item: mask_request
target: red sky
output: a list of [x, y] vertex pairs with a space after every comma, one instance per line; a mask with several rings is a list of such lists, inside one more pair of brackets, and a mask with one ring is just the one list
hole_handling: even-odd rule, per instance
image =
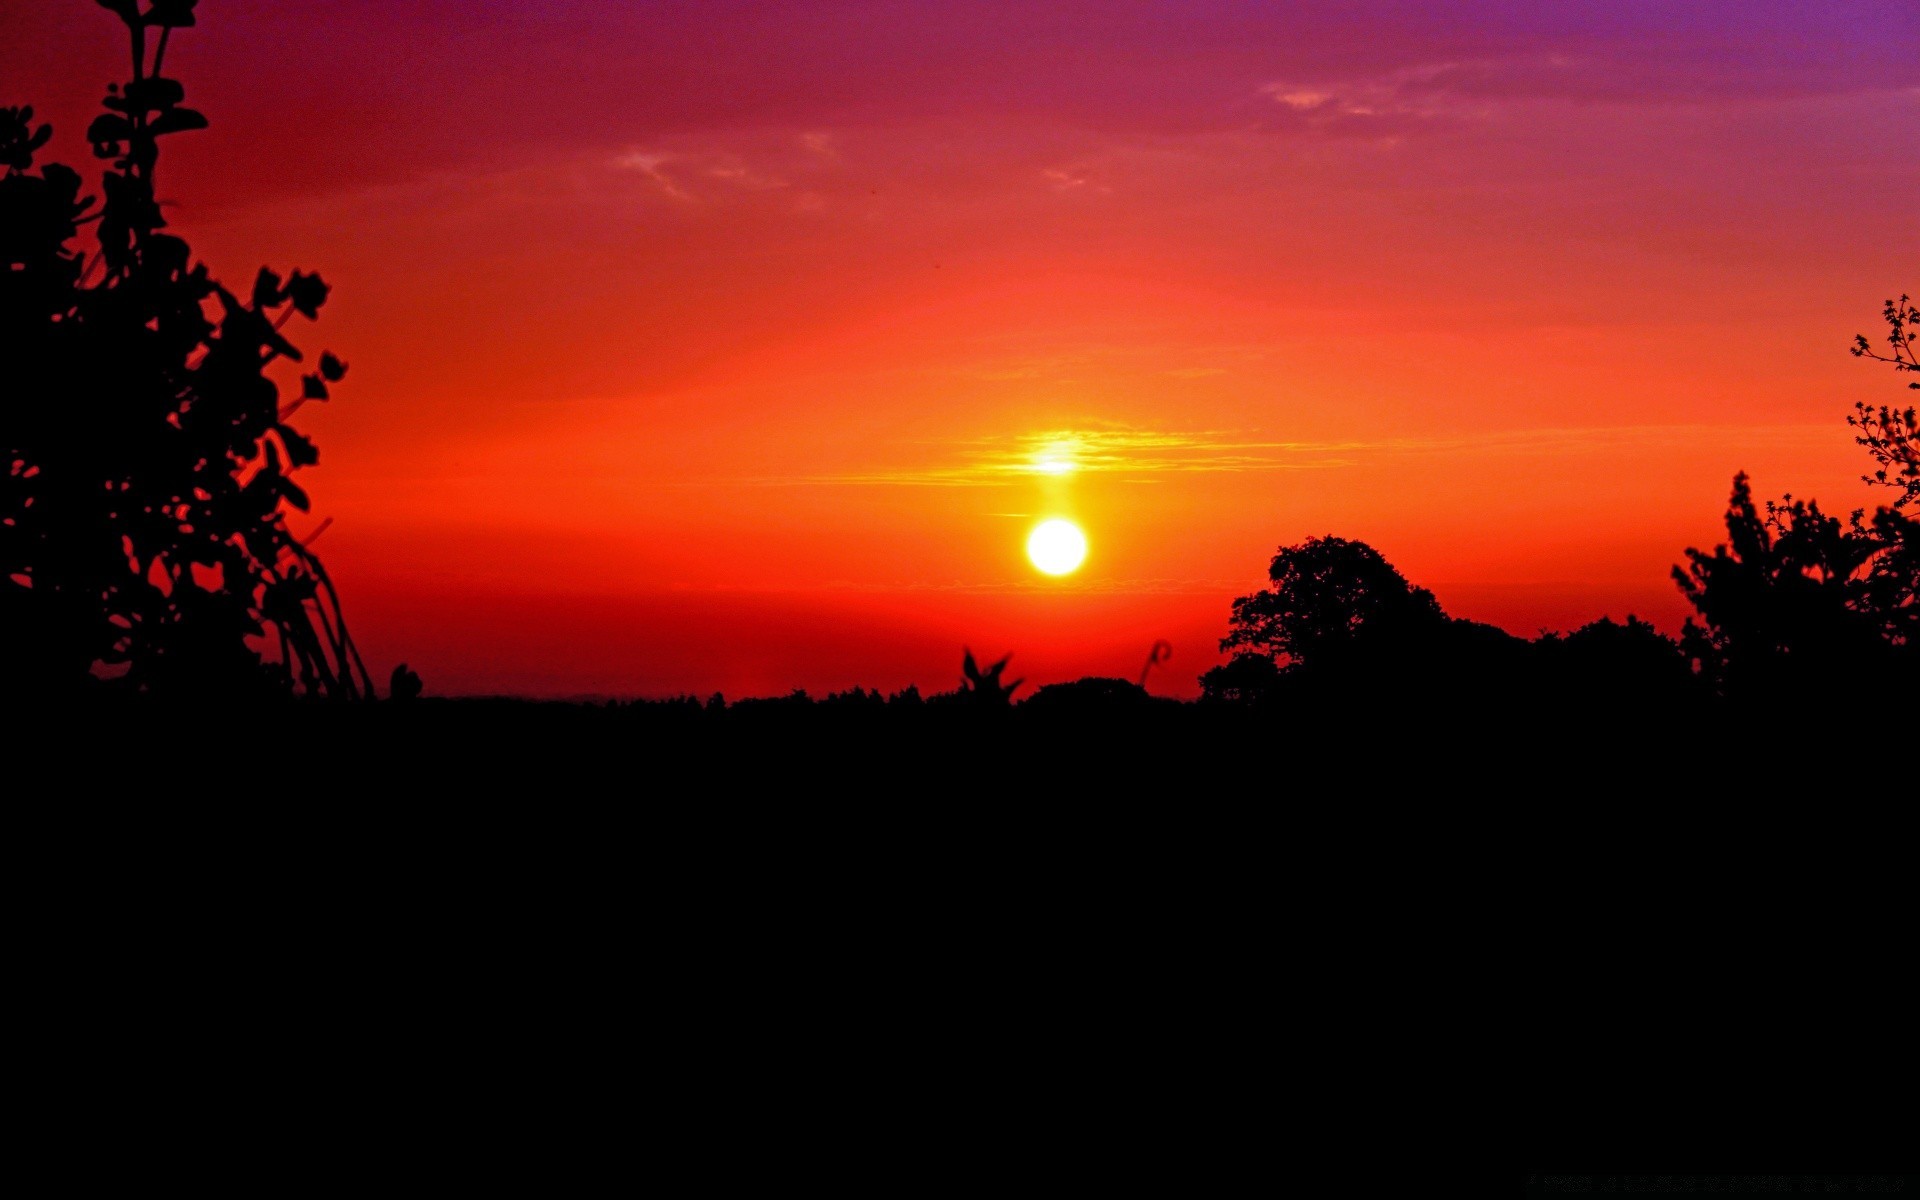
[[[1920, 5], [1910, 0], [1738, 4], [804, 3], [352, 2], [317, 5], [208, 0], [167, 61], [213, 129], [170, 141], [159, 177], [172, 222], [224, 279], [245, 283], [259, 264], [320, 270], [336, 289], [321, 323], [296, 339], [352, 364], [332, 404], [302, 410], [323, 458], [303, 479], [330, 528], [320, 544], [376, 673], [405, 658], [437, 693], [658, 694], [954, 686], [961, 644], [1013, 662], [1033, 682], [1136, 672], [1156, 637], [1176, 647], [1154, 690], [1191, 696], [1238, 593], [1258, 587], [1275, 547], [1324, 533], [1368, 540], [1450, 611], [1526, 635], [1634, 611], [1673, 631], [1685, 609], [1667, 574], [1687, 546], [1714, 543], [1732, 473], [1842, 509], [1872, 500], [1843, 417], [1854, 401], [1902, 398], [1892, 374], [1846, 355], [1885, 297], [1920, 285], [1911, 203], [1920, 190]], [[56, 122], [55, 158], [93, 170], [81, 133], [106, 82], [125, 75], [117, 20], [87, 0], [0, 0], [0, 104], [31, 103]], [[1093, 547], [1082, 570], [1056, 581], [1026, 564], [1026, 530], [1055, 514], [1078, 519]], [[1048, 453], [1077, 464], [1063, 476], [1029, 469]]]

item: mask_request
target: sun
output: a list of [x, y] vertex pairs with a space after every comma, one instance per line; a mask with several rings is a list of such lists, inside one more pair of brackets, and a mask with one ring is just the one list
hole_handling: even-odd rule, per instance
[[1084, 534], [1076, 524], [1066, 519], [1054, 518], [1043, 522], [1034, 529], [1027, 540], [1027, 552], [1034, 566], [1043, 573], [1058, 576], [1070, 573], [1081, 565], [1087, 553], [1087, 542]]

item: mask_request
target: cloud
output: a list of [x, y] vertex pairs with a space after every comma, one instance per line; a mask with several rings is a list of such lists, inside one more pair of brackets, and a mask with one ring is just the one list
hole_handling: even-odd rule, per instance
[[788, 188], [791, 180], [735, 151], [693, 147], [676, 151], [628, 150], [611, 159], [614, 169], [636, 173], [646, 178], [663, 194], [678, 202], [691, 203], [735, 193], [767, 192]]
[[1357, 447], [1349, 444], [1271, 441], [1224, 431], [1162, 432], [1158, 431], [1063, 429], [1003, 438], [983, 438], [949, 444], [949, 461], [931, 466], [861, 470], [814, 476], [772, 477], [752, 481], [770, 485], [1004, 487], [1035, 479], [1100, 474], [1128, 482], [1152, 482], [1158, 476], [1337, 468], [1352, 465], [1341, 453]]
[[1044, 169], [1041, 174], [1053, 190], [1061, 193], [1076, 192], [1111, 194], [1113, 188], [1098, 181], [1093, 174], [1084, 167], [1074, 166], [1064, 166]]
[[820, 585], [826, 590], [855, 593], [900, 594], [1022, 595], [1050, 596], [1065, 593], [1096, 595], [1230, 595], [1248, 590], [1247, 578], [1156, 578], [1104, 579], [1094, 576], [1072, 577], [1054, 577], [1044, 580], [1011, 580], [992, 582], [953, 580], [930, 582], [918, 580], [867, 581], [833, 580]]
[[1305, 86], [1295, 81], [1272, 82], [1258, 90], [1284, 109], [1289, 120], [1307, 128], [1332, 132], [1380, 132], [1380, 125], [1485, 120], [1495, 109], [1487, 99], [1484, 81], [1498, 77], [1512, 65], [1500, 59], [1475, 62], [1444, 62], [1416, 66], [1379, 75]]
[[671, 155], [638, 151], [630, 151], [615, 157], [614, 167], [637, 172], [646, 177], [664, 194], [677, 201], [691, 203], [696, 198], [663, 171], [664, 165], [673, 159]]
[[1158, 431], [1134, 429], [1065, 429], [947, 443], [948, 459], [929, 466], [881, 467], [817, 475], [769, 476], [737, 481], [758, 486], [863, 486], [1005, 488], [1045, 479], [1100, 475], [1120, 483], [1156, 483], [1183, 476], [1349, 468], [1378, 455], [1466, 454], [1562, 457], [1664, 447], [1687, 447], [1731, 437], [1745, 445], [1799, 445], [1830, 432], [1825, 424], [1742, 427], [1671, 425], [1518, 429], [1467, 434], [1344, 441], [1274, 441], [1246, 431]]

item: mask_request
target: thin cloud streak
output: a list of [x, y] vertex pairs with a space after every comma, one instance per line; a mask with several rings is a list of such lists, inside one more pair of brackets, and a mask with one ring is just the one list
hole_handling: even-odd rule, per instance
[[1828, 425], [1799, 424], [1746, 427], [1691, 425], [1543, 428], [1446, 437], [1409, 437], [1368, 441], [1304, 442], [1266, 440], [1229, 431], [1062, 430], [951, 443], [958, 460], [950, 465], [892, 469], [882, 468], [815, 475], [764, 476], [735, 481], [752, 486], [796, 486], [1005, 487], [1038, 480], [1099, 473], [1123, 482], [1154, 482], [1153, 476], [1340, 469], [1358, 465], [1362, 456], [1476, 452], [1500, 455], [1585, 455], [1635, 447], [1682, 447], [1708, 441], [1736, 440], [1759, 448], [1815, 440], [1832, 431]]

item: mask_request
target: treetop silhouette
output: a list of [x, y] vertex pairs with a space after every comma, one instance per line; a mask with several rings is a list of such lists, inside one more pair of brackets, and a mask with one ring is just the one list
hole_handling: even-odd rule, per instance
[[[154, 191], [161, 138], [208, 127], [207, 118], [185, 104], [185, 87], [163, 73], [171, 36], [195, 23], [195, 0], [100, 0], [127, 28], [133, 78], [109, 89], [86, 137], [103, 169], [103, 203], [83, 195], [80, 173], [55, 162], [33, 169], [52, 132], [27, 107], [0, 109], [0, 371], [7, 382], [0, 423], [0, 689], [57, 694], [102, 687], [172, 695], [373, 697], [374, 686], [348, 632], [337, 591], [320, 561], [288, 528], [285, 509], [308, 510], [308, 496], [290, 476], [317, 461], [319, 451], [288, 420], [306, 401], [326, 401], [347, 366], [328, 352], [300, 377], [299, 397], [285, 402], [268, 369], [304, 356], [282, 331], [293, 316], [316, 319], [330, 292], [319, 274], [262, 269], [243, 296], [222, 285], [169, 228]], [[75, 239], [90, 224], [98, 238], [91, 256]]]
[[1269, 588], [1233, 600], [1230, 631], [1220, 644], [1221, 650], [1285, 657], [1292, 666], [1313, 667], [1344, 656], [1366, 643], [1442, 624], [1447, 619], [1430, 591], [1411, 585], [1377, 550], [1365, 543], [1327, 535], [1278, 549], [1269, 566]]
[[[1866, 483], [1897, 488], [1901, 493], [1892, 506], [1898, 509], [1920, 498], [1920, 412], [1913, 405], [1901, 410], [1891, 405], [1874, 406], [1859, 401], [1847, 422], [1859, 431], [1855, 441], [1868, 451], [1878, 465], [1873, 472], [1861, 478]], [[1920, 310], [1905, 293], [1896, 300], [1886, 300], [1882, 315], [1888, 326], [1886, 354], [1877, 353], [1867, 335], [1856, 335], [1853, 355], [1892, 365], [1896, 372], [1920, 372], [1920, 352], [1915, 349], [1920, 335]], [[1920, 379], [1908, 382], [1909, 390], [1920, 390]]]
[[[1730, 540], [1710, 553], [1688, 548], [1689, 564], [1672, 575], [1700, 616], [1687, 622], [1680, 642], [1697, 669], [1725, 696], [1754, 701], [1821, 693], [1912, 704], [1920, 678], [1920, 524], [1901, 510], [1920, 494], [1920, 429], [1915, 410], [1859, 403], [1847, 421], [1878, 467], [1862, 481], [1900, 491], [1891, 505], [1851, 512], [1844, 521], [1790, 495], [1766, 503], [1763, 517], [1744, 472], [1735, 476], [1726, 522]], [[1864, 334], [1856, 338], [1852, 354], [1890, 364], [1899, 372], [1920, 371], [1914, 348], [1920, 313], [1905, 295], [1885, 303], [1888, 354], [1878, 353]]]

